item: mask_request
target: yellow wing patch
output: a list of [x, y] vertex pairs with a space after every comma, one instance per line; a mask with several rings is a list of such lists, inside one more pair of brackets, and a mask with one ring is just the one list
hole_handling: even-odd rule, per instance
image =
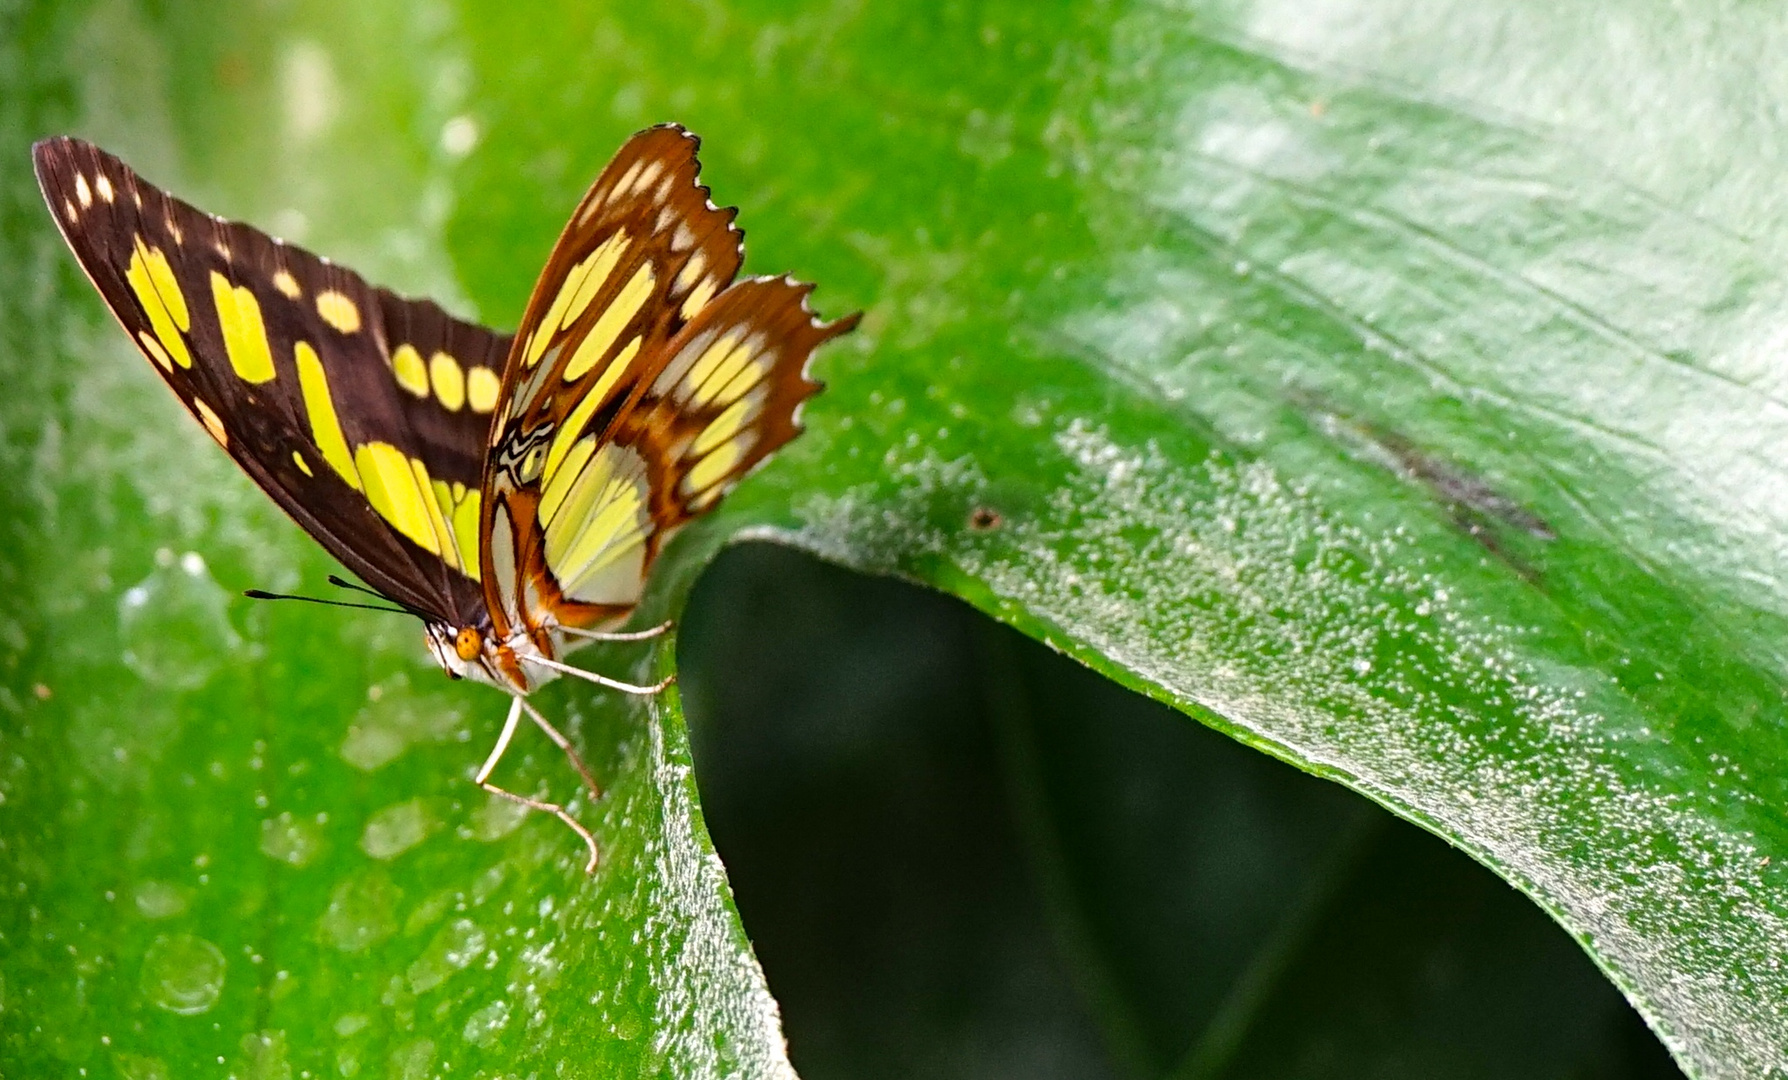
[[345, 294], [334, 290], [327, 290], [318, 294], [315, 300], [317, 314], [328, 324], [343, 334], [349, 335], [357, 333], [361, 326], [361, 314], [355, 302]]
[[[125, 278], [136, 296], [166, 357], [183, 368], [192, 367], [192, 358], [183, 335], [191, 326], [189, 309], [165, 254], [160, 249], [147, 246], [140, 236], [135, 239]], [[164, 362], [163, 367], [171, 369], [171, 364]]]
[[362, 490], [362, 482], [342, 431], [324, 370], [317, 354], [309, 343], [301, 341], [295, 344], [294, 351], [301, 391], [315, 444], [326, 462], [354, 489]]
[[425, 363], [417, 349], [408, 343], [397, 346], [391, 356], [394, 378], [403, 389], [419, 398], [428, 396], [431, 390], [443, 408], [450, 412], [457, 412], [469, 403], [476, 413], [489, 413], [494, 409], [501, 383], [491, 369], [480, 366], [467, 369], [454, 357], [444, 351], [435, 351]]
[[531, 367], [537, 364], [551, 340], [580, 316], [610, 275], [627, 247], [628, 237], [624, 229], [619, 230], [572, 268], [528, 342], [524, 355], [524, 366]]
[[452, 356], [442, 351], [437, 351], [430, 357], [429, 368], [430, 382], [441, 405], [450, 412], [456, 412], [464, 406], [466, 394], [464, 370]]
[[538, 515], [544, 526], [558, 516], [559, 511], [573, 484], [594, 452], [596, 444], [596, 436], [586, 436], [570, 444], [561, 461], [549, 460], [549, 469], [544, 478], [541, 497], [538, 508]]
[[494, 410], [500, 393], [500, 380], [496, 373], [490, 368], [480, 366], [471, 368], [467, 373], [466, 388], [468, 402], [475, 413], [488, 414]]
[[748, 432], [726, 442], [699, 460], [684, 478], [682, 483], [684, 495], [693, 495], [706, 489], [727, 475], [742, 459], [756, 439], [755, 433]]
[[441, 557], [452, 566], [458, 566], [458, 550], [433, 490], [433, 483], [425, 464], [388, 443], [370, 442], [357, 447], [354, 453], [355, 465], [364, 482], [366, 496], [373, 509], [399, 532], [430, 553]]
[[[595, 250], [584, 262], [585, 271], [581, 280], [575, 283], [575, 289], [568, 288], [561, 293], [570, 297], [559, 322], [555, 324], [549, 320], [542, 325], [565, 329], [580, 317], [610, 276], [626, 248], [628, 238], [625, 230], [617, 232]], [[568, 280], [567, 286], [574, 284]]]
[[[425, 462], [384, 441], [370, 441], [350, 450], [342, 430], [324, 368], [312, 345], [301, 341], [294, 348], [299, 381], [313, 439], [324, 460], [351, 486], [363, 492], [373, 510], [403, 536], [475, 581], [479, 576], [479, 528], [481, 495], [477, 489], [433, 478]], [[394, 353], [393, 361], [401, 383], [407, 370], [422, 363], [415, 349], [405, 344]], [[294, 451], [295, 464], [308, 476], [313, 473], [301, 454]], [[434, 355], [452, 364], [455, 374], [461, 369], [443, 352]], [[423, 375], [426, 393], [429, 375]]]
[[193, 398], [193, 404], [207, 430], [219, 444], [227, 449], [228, 445], [227, 433], [220, 417], [203, 399]]
[[408, 343], [399, 346], [392, 354], [392, 360], [394, 376], [398, 384], [405, 390], [417, 397], [426, 397], [429, 392], [429, 378], [426, 366], [417, 349]]
[[399, 532], [430, 553], [439, 556], [450, 567], [477, 581], [479, 577], [479, 529], [481, 493], [463, 484], [433, 479], [425, 463], [384, 442], [370, 442], [355, 449], [355, 462], [366, 483], [366, 496], [373, 509]]
[[545, 462], [545, 474], [550, 478], [572, 445], [601, 404], [609, 391], [631, 365], [640, 348], [640, 338], [634, 338], [611, 363], [566, 419], [552, 443]]
[[566, 382], [574, 382], [592, 369], [614, 344], [616, 340], [650, 297], [656, 278], [650, 262], [641, 265], [615, 298], [603, 311], [577, 348], [565, 369], [563, 377]]
[[223, 275], [214, 270], [210, 275], [214, 301], [228, 358], [238, 377], [252, 384], [261, 384], [273, 380], [275, 373], [271, 351], [258, 301], [249, 289], [232, 285]]
[[643, 584], [644, 542], [651, 527], [645, 462], [635, 449], [610, 444], [588, 453], [582, 451], [582, 445], [595, 446], [593, 437], [580, 441], [580, 450], [566, 460], [577, 467], [567, 468], [548, 485], [552, 495], [550, 505], [544, 492], [542, 502], [546, 562], [568, 600], [594, 604], [626, 604], [636, 601]]
[[755, 418], [762, 405], [764, 395], [760, 393], [746, 396], [732, 404], [709, 424], [697, 437], [689, 448], [688, 455], [695, 457], [700, 457], [731, 438], [746, 424]]
[[716, 288], [715, 281], [711, 279], [704, 279], [698, 283], [685, 299], [681, 309], [681, 314], [685, 321], [691, 321], [713, 296]]
[[474, 580], [480, 579], [479, 540], [481, 493], [475, 488], [468, 488], [463, 484], [435, 480], [433, 484], [433, 494], [450, 529], [450, 541], [457, 557], [456, 568]]
[[635, 337], [624, 346], [588, 391], [587, 400], [601, 401], [630, 368], [641, 347], [642, 339]]
[[155, 360], [163, 369], [171, 372], [174, 366], [174, 362], [157, 338], [150, 331], [138, 331], [138, 338], [141, 345]]

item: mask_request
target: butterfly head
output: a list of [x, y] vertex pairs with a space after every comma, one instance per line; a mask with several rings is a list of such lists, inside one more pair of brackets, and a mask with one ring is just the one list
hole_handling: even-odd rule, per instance
[[426, 625], [425, 639], [431, 655], [451, 677], [472, 679], [514, 692], [527, 693], [545, 679], [537, 675], [531, 678], [521, 662], [539, 651], [525, 633], [516, 634], [507, 642], [498, 640], [490, 627], [456, 626], [446, 622], [431, 622]]
[[454, 678], [477, 677], [481, 673], [474, 670], [483, 667], [478, 663], [483, 651], [483, 635], [474, 627], [455, 627], [447, 623], [430, 621], [426, 624], [425, 641], [432, 657]]
[[471, 627], [461, 627], [455, 636], [454, 647], [456, 655], [463, 661], [469, 662], [478, 658], [483, 653], [483, 635]]

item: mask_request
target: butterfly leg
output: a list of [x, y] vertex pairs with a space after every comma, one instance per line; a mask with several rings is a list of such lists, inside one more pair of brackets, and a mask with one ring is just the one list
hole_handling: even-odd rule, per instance
[[647, 696], [655, 695], [675, 682], [675, 674], [671, 675], [657, 683], [646, 685], [634, 684], [611, 679], [592, 672], [537, 655], [522, 655], [518, 657], [522, 662], [540, 665], [593, 683], [607, 688], [638, 695]]
[[631, 642], [652, 639], [665, 633], [674, 626], [674, 621], [668, 620], [658, 626], [642, 631], [617, 633], [594, 631], [585, 629], [560, 626], [556, 628], [558, 632], [593, 641], [614, 642]]
[[515, 699], [533, 720], [564, 753], [585, 783], [593, 798], [601, 798], [601, 791], [588, 768], [568, 739], [561, 733], [536, 709], [519, 696]]
[[[503, 729], [493, 750], [474, 778], [476, 783], [487, 792], [535, 810], [552, 813], [582, 838], [589, 849], [589, 859], [585, 869], [587, 874], [593, 874], [598, 864], [598, 847], [592, 834], [560, 805], [519, 795], [501, 788], [488, 780], [512, 739], [525, 705], [521, 696], [515, 696]], [[581, 761], [573, 754], [572, 759], [588, 781], [588, 774], [583, 770]], [[548, 727], [549, 733], [557, 737], [557, 732]], [[528, 707], [530, 714], [535, 711]]]
[[513, 793], [486, 781], [480, 783], [480, 787], [492, 794], [509, 800], [534, 810], [549, 812], [556, 816], [584, 840], [589, 850], [589, 858], [585, 868], [586, 874], [594, 874], [598, 864], [598, 847], [592, 834], [560, 805], [530, 798]]
[[483, 786], [498, 764], [510, 743], [517, 728], [521, 714], [523, 703], [521, 696], [513, 696], [510, 710], [498, 739], [490, 754], [474, 778], [475, 782]]

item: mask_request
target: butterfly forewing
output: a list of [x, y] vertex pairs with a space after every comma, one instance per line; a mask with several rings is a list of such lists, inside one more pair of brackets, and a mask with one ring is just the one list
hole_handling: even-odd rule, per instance
[[369, 285], [352, 272], [245, 225], [213, 218], [149, 185], [116, 159], [77, 139], [40, 142], [34, 153], [39, 183], [65, 237], [85, 270], [129, 335], [189, 411], [271, 497], [336, 557], [380, 592], [433, 617], [462, 625], [480, 622], [484, 598], [477, 582], [480, 487], [487, 435], [500, 392], [499, 370], [509, 349], [509, 338], [451, 317], [431, 302], [408, 300]]
[[803, 375], [807, 359], [821, 341], [854, 325], [854, 319], [821, 325], [804, 306], [810, 288], [775, 278], [733, 283], [742, 260], [742, 234], [733, 226], [734, 210], [716, 208], [698, 179], [695, 137], [669, 124], [635, 135], [596, 181], [558, 243], [534, 294], [510, 357], [488, 471], [486, 593], [498, 630], [525, 629], [546, 649], [550, 626], [592, 627], [623, 618], [638, 600], [651, 559], [678, 524], [712, 505], [731, 483], [796, 432], [795, 414], [801, 401], [819, 388]]

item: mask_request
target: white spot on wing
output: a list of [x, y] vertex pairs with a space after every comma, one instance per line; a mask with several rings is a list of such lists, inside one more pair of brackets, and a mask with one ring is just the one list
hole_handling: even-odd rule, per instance
[[623, 174], [616, 184], [614, 190], [616, 196], [623, 196], [629, 191], [641, 168], [641, 162], [634, 162]]
[[652, 161], [642, 171], [633, 185], [635, 190], [643, 191], [649, 188], [658, 178], [663, 168], [662, 163], [658, 161]]

